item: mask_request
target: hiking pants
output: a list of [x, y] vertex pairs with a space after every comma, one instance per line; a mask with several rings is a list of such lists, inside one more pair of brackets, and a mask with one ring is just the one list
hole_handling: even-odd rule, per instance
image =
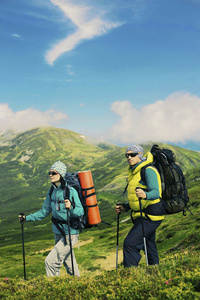
[[[140, 251], [145, 249], [144, 248], [144, 244], [142, 226], [142, 219], [138, 217], [135, 221], [134, 225], [128, 234], [124, 241], [123, 251], [124, 259], [124, 267], [138, 266], [139, 262], [140, 262], [141, 256]], [[143, 218], [144, 230], [147, 248], [148, 264], [151, 265], [159, 264], [159, 260], [156, 243], [155, 238], [155, 234], [157, 227], [161, 224], [162, 220], [160, 221], [151, 221], [147, 219]]]
[[[66, 244], [64, 243], [64, 239], [61, 234], [54, 234], [55, 238], [55, 245], [54, 247], [48, 255], [45, 260], [45, 262], [46, 272], [48, 277], [53, 276], [59, 276], [60, 274], [60, 269], [62, 264], [64, 264], [68, 274], [73, 275], [72, 271], [71, 256], [69, 240], [69, 236], [67, 234], [66, 237]], [[79, 272], [77, 263], [75, 258], [74, 251], [72, 251], [73, 253], [73, 257], [74, 275], [80, 277], [80, 273]], [[72, 248], [75, 245], [78, 240], [79, 235], [77, 234], [75, 235], [71, 235]]]

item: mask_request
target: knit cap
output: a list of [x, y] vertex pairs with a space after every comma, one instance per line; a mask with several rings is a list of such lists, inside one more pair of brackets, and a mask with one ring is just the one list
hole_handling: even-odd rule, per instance
[[138, 157], [141, 159], [142, 159], [144, 150], [143, 147], [142, 147], [139, 145], [131, 145], [133, 146], [129, 146], [126, 151], [127, 154], [128, 151], [132, 151], [134, 153], [138, 153]]
[[58, 161], [56, 162], [51, 166], [50, 170], [52, 170], [57, 171], [64, 179], [67, 172], [67, 168], [64, 163], [60, 162], [62, 161]]

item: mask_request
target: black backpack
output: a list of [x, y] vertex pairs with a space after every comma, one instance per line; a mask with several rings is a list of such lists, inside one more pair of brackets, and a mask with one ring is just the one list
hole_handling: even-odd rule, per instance
[[189, 201], [188, 192], [185, 183], [185, 178], [181, 169], [175, 161], [175, 156], [172, 150], [163, 148], [161, 148], [157, 145], [153, 145], [150, 151], [154, 158], [152, 164], [147, 165], [141, 169], [141, 177], [145, 182], [145, 169], [150, 165], [156, 167], [159, 173], [161, 178], [162, 190], [162, 198], [164, 205], [166, 209], [166, 214], [172, 214], [177, 213], [182, 211], [185, 216], [185, 209], [188, 209], [190, 212], [192, 214], [187, 205]]

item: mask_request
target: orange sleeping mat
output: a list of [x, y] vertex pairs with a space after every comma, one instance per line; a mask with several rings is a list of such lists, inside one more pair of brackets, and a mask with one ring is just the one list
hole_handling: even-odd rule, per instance
[[79, 181], [82, 189], [82, 194], [84, 198], [85, 196], [86, 202], [86, 206], [88, 210], [88, 224], [91, 225], [95, 225], [101, 222], [101, 219], [99, 210], [97, 202], [97, 198], [96, 195], [93, 181], [92, 174], [90, 170], [86, 171], [80, 172], [78, 172]]

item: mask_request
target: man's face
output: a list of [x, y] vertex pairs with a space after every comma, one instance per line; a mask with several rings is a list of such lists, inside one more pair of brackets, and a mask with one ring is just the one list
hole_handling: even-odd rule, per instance
[[128, 151], [126, 154], [128, 164], [131, 166], [135, 165], [139, 162], [142, 160], [137, 156], [139, 155], [137, 155], [138, 153], [133, 153], [132, 151]]

